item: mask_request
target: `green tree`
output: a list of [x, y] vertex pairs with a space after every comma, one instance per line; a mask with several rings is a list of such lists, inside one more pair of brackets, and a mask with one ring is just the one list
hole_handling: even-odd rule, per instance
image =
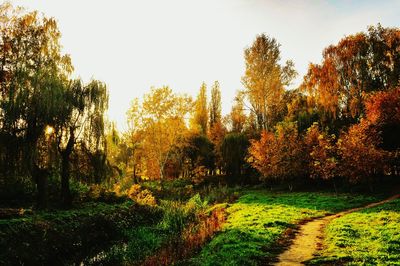
[[63, 92], [62, 97], [59, 102], [60, 106], [55, 117], [54, 126], [58, 149], [61, 159], [61, 196], [62, 202], [65, 206], [69, 206], [72, 200], [69, 188], [71, 167], [71, 156], [78, 141], [88, 157], [92, 165], [95, 178], [95, 182], [99, 183], [101, 178], [99, 174], [105, 174], [105, 156], [104, 152], [105, 146], [104, 119], [104, 114], [108, 106], [108, 94], [105, 84], [93, 79], [89, 84], [85, 85], [79, 80], [70, 81]]
[[37, 12], [26, 13], [22, 10], [13, 8], [10, 4], [5, 3], [0, 9], [0, 20], [1, 37], [0, 50], [1, 90], [0, 97], [1, 141], [5, 146], [6, 157], [11, 157], [10, 169], [15, 169], [17, 165], [23, 166], [18, 171], [26, 171], [33, 179], [37, 185], [39, 206], [45, 206], [47, 199], [46, 193], [47, 189], [47, 178], [49, 171], [39, 155], [39, 140], [44, 137], [45, 126], [52, 124], [54, 119], [54, 114], [60, 106], [58, 101], [63, 93], [65, 82], [72, 71], [72, 67], [69, 56], [61, 54], [61, 49], [59, 41], [61, 35], [54, 20], [39, 16]]
[[247, 155], [247, 150], [249, 146], [249, 141], [246, 136], [242, 133], [230, 133], [225, 136], [223, 141], [221, 149], [222, 149], [222, 155], [224, 163], [224, 167], [226, 174], [236, 179], [240, 177], [243, 173], [244, 174], [246, 162], [245, 159]]

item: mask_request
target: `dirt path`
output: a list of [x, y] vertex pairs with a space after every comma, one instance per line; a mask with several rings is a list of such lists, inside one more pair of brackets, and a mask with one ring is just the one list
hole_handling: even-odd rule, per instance
[[311, 259], [322, 243], [324, 229], [329, 222], [344, 215], [364, 209], [374, 207], [388, 202], [397, 198], [400, 198], [400, 193], [385, 200], [367, 205], [363, 207], [355, 208], [340, 212], [336, 214], [313, 220], [302, 225], [301, 226], [292, 243], [287, 250], [280, 254], [278, 258], [278, 262], [273, 265], [279, 266], [286, 266], [305, 265], [301, 262]]

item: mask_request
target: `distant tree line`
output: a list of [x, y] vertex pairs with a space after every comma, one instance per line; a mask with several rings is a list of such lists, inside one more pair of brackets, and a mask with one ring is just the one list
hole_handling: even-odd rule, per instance
[[[400, 121], [399, 119], [400, 31], [395, 28], [386, 28], [379, 25], [368, 28], [367, 32], [345, 37], [336, 45], [332, 45], [324, 50], [322, 64], [311, 64], [302, 84], [297, 89], [287, 90], [288, 86], [297, 74], [291, 61], [281, 64], [279, 44], [275, 39], [262, 34], [257, 37], [251, 46], [245, 49], [245, 72], [242, 80], [245, 90], [238, 91], [230, 113], [224, 118], [221, 114], [221, 94], [218, 81], [214, 83], [211, 90], [211, 100], [207, 102], [207, 85], [202, 83], [197, 97], [193, 103], [189, 97], [174, 95], [169, 88], [153, 88], [141, 104], [136, 99], [128, 113], [131, 128], [121, 140], [125, 147], [132, 146], [131, 159], [124, 160], [135, 165], [134, 176], [138, 175], [146, 178], [185, 177], [195, 178], [215, 174], [221, 174], [233, 177], [248, 176], [257, 171], [261, 180], [285, 181], [291, 189], [293, 184], [311, 179], [332, 180], [336, 186], [337, 180], [353, 183], [365, 183], [371, 186], [373, 182], [386, 175], [398, 175], [399, 151]], [[152, 154], [152, 149], [165, 156], [162, 164]], [[171, 138], [162, 136], [149, 125], [155, 125]], [[160, 104], [160, 95], [173, 103], [168, 105]], [[169, 116], [162, 119], [150, 114], [149, 111]], [[161, 137], [150, 146], [145, 139], [157, 140], [156, 136]], [[150, 110], [149, 105], [160, 110]], [[146, 121], [150, 115], [153, 122]], [[162, 127], [173, 131], [168, 133]], [[178, 104], [183, 101], [185, 108]]]

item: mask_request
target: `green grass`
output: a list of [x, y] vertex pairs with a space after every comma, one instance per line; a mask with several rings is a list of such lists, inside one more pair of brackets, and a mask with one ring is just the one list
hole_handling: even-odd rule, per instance
[[251, 191], [246, 193], [235, 203], [230, 205], [227, 211], [229, 215], [226, 223], [222, 231], [209, 242], [202, 250], [198, 256], [192, 259], [193, 264], [198, 265], [259, 265], [264, 259], [275, 255], [269, 251], [287, 228], [292, 227], [297, 223], [303, 219], [322, 216], [331, 213], [357, 206], [376, 200], [374, 197], [358, 196], [344, 194], [336, 196], [332, 194], [324, 193], [265, 193], [258, 191]]
[[396, 200], [374, 208], [364, 210], [349, 214], [334, 220], [328, 226], [326, 232], [327, 235], [325, 240], [326, 248], [319, 257], [311, 261], [310, 264], [325, 264], [340, 263], [340, 265], [400, 265], [400, 199]]

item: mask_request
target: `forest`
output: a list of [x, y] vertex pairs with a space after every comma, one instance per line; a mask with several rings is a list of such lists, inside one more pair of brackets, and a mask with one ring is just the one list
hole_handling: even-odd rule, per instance
[[[375, 25], [367, 27], [365, 31], [344, 37], [322, 51], [322, 62], [311, 64], [299, 87], [288, 89], [298, 74], [292, 61], [281, 61], [281, 44], [273, 37], [261, 32], [244, 50], [243, 57], [245, 64], [241, 81], [245, 89], [237, 91], [230, 112], [224, 115], [221, 108], [223, 96], [219, 82], [199, 84], [196, 97], [178, 93], [168, 86], [150, 88], [142, 98], [133, 99], [126, 113], [128, 126], [126, 131], [120, 132], [114, 122], [107, 118], [109, 89], [104, 82], [94, 79], [87, 83], [73, 77], [73, 58], [62, 52], [61, 35], [56, 19], [6, 3], [0, 5], [0, 265], [300, 265], [396, 265], [400, 263], [400, 178], [400, 29]], [[297, 264], [285, 264], [284, 254], [291, 251], [300, 232], [313, 222], [320, 222], [325, 228], [313, 230], [320, 235], [308, 239], [318, 244], [313, 253], [301, 258]]]

